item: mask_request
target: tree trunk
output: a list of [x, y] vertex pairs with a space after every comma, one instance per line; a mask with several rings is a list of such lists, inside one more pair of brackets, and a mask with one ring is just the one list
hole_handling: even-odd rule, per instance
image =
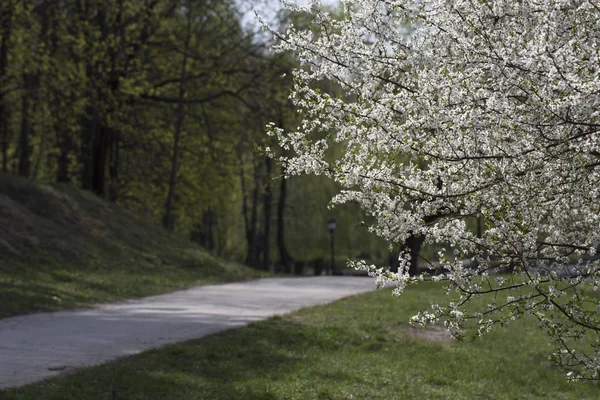
[[[175, 223], [173, 213], [173, 201], [176, 187], [179, 162], [180, 144], [181, 132], [184, 116], [183, 105], [183, 101], [181, 101], [178, 109], [176, 126], [174, 134], [174, 138], [171, 162], [171, 167], [167, 197], [165, 204], [165, 209], [163, 217], [163, 225], [165, 229], [172, 230]], [[181, 100], [183, 97], [180, 90]]]
[[205, 212], [206, 230], [206, 242], [205, 246], [210, 252], [214, 251], [215, 247], [214, 229], [215, 219], [215, 213], [210, 209]]
[[69, 132], [61, 126], [60, 119], [57, 119], [56, 130], [57, 140], [59, 148], [58, 165], [56, 178], [58, 182], [70, 182], [70, 174], [69, 170], [70, 162], [70, 158], [73, 148], [73, 143], [70, 132]]
[[[52, 94], [50, 106], [55, 118], [52, 128], [56, 136], [56, 141], [59, 152], [57, 160], [56, 178], [57, 182], [71, 182], [70, 161], [71, 155], [75, 154], [75, 145], [73, 139], [73, 133], [67, 127], [67, 123], [65, 119], [66, 110], [61, 105], [60, 99], [61, 95], [59, 91], [53, 90]], [[54, 28], [49, 32], [50, 48], [51, 57], [56, 58], [61, 56], [61, 48], [59, 45], [59, 35]], [[75, 7], [77, 12], [81, 12], [78, 8], [82, 5], [78, 4]], [[57, 16], [53, 14], [53, 20], [56, 21]]]
[[[38, 174], [40, 165], [45, 153], [46, 136], [50, 129], [46, 113], [46, 109], [40, 106], [41, 99], [40, 94], [40, 88], [42, 80], [46, 78], [43, 74], [43, 69], [39, 68], [31, 73], [31, 79], [29, 89], [26, 94], [32, 100], [28, 106], [28, 114], [36, 115], [41, 114], [41, 123], [38, 125], [40, 137], [40, 141], [35, 162], [31, 171], [32, 166], [31, 157], [32, 159], [31, 148], [29, 144], [29, 138], [27, 138], [27, 145], [30, 153], [28, 158], [20, 161], [20, 170], [23, 161], [25, 164], [22, 169], [26, 170], [26, 175], [36, 179]], [[44, 45], [39, 47], [36, 63], [42, 63], [44, 55], [50, 56], [46, 49], [46, 46], [52, 47], [49, 31], [50, 27], [50, 5], [45, 5], [34, 10], [41, 23], [41, 28], [38, 37], [39, 43]], [[36, 133], [35, 127], [28, 121], [29, 125], [29, 135], [34, 136]], [[28, 76], [24, 74], [25, 87], [27, 88]]]
[[170, 231], [174, 228], [173, 205], [177, 180], [180, 152], [180, 142], [185, 114], [185, 78], [187, 73], [188, 51], [191, 35], [192, 13], [191, 4], [188, 4], [188, 13], [187, 32], [184, 45], [183, 54], [183, 58], [181, 67], [178, 98], [177, 117], [175, 129], [171, 163], [171, 167], [167, 197], [165, 205], [165, 209], [163, 217], [163, 226]]
[[7, 172], [8, 166], [8, 119], [5, 95], [5, 89], [7, 80], [8, 52], [8, 43], [10, 39], [12, 27], [12, 16], [13, 10], [12, 3], [7, 10], [2, 10], [2, 15], [0, 15], [1, 26], [0, 53], [0, 139], [2, 158], [2, 170]]
[[31, 99], [34, 95], [35, 88], [34, 77], [29, 73], [23, 73], [23, 80], [24, 92], [21, 101], [21, 129], [19, 139], [19, 151], [18, 174], [24, 177], [30, 177], [31, 165], [30, 161], [31, 153], [31, 148], [29, 139], [32, 131], [31, 118], [30, 112], [31, 108]]
[[[84, 124], [83, 140], [84, 144], [82, 148], [84, 165], [82, 183], [83, 188], [92, 191], [100, 196], [106, 196], [106, 172], [108, 164], [108, 159], [113, 139], [113, 128], [108, 122], [110, 114], [119, 106], [109, 103], [106, 109], [98, 105], [107, 101], [106, 94], [102, 91], [107, 90], [111, 95], [115, 95], [119, 88], [119, 75], [116, 64], [119, 54], [114, 50], [108, 52], [109, 56], [108, 64], [111, 75], [107, 77], [96, 65], [88, 64], [87, 73], [89, 79], [96, 82], [101, 81], [105, 85], [100, 89], [92, 89], [92, 95], [97, 103], [91, 105], [87, 120]], [[96, 17], [96, 22], [101, 32], [100, 40], [104, 42], [108, 40], [110, 31], [113, 27], [106, 21], [106, 10], [99, 8]], [[86, 142], [93, 144], [87, 148]], [[119, 14], [116, 22], [119, 23]]]
[[100, 126], [98, 139], [94, 150], [93, 160], [92, 191], [100, 196], [104, 196], [106, 193], [106, 180], [105, 175], [106, 175], [108, 152], [112, 138], [112, 129], [105, 126]]
[[425, 235], [413, 235], [411, 234], [405, 243], [405, 247], [411, 256], [409, 271], [409, 276], [414, 276], [418, 275], [418, 261], [421, 249], [425, 239]]
[[243, 168], [243, 159], [240, 154], [240, 179], [242, 195], [242, 214], [244, 221], [244, 230], [247, 240], [249, 236], [250, 226], [248, 211], [248, 200], [246, 182], [245, 176]]
[[119, 194], [119, 174], [118, 176], [120, 159], [119, 155], [120, 145], [118, 137], [113, 137], [110, 144], [109, 161], [110, 192], [109, 195], [110, 201], [115, 202], [117, 201]]
[[[38, 156], [36, 158], [33, 169], [31, 177], [32, 179], [36, 179], [38, 175], [40, 166], [46, 152], [46, 144], [48, 132], [52, 131], [51, 130], [51, 124], [46, 123], [50, 119], [47, 114], [44, 108], [41, 112], [45, 115], [43, 117], [44, 123], [42, 126], [40, 141], [38, 152]], [[39, 110], [35, 112], [40, 112]]]
[[251, 215], [250, 218], [246, 233], [247, 245], [248, 249], [247, 250], [246, 264], [253, 267], [257, 267], [259, 263], [260, 253], [258, 243], [258, 202], [259, 198], [258, 193], [258, 189], [260, 185], [258, 172], [258, 168], [255, 164], [254, 169], [254, 187], [252, 193]]
[[[277, 208], [277, 242], [280, 258], [280, 262], [282, 265], [285, 273], [291, 273], [292, 265], [293, 261], [287, 250], [285, 242], [285, 222], [284, 218], [285, 214], [285, 206], [287, 194], [287, 180], [284, 175], [281, 180]], [[285, 175], [285, 169], [282, 174]]]
[[[91, 95], [94, 100], [90, 106], [87, 117], [83, 124], [82, 141], [83, 174], [82, 179], [82, 185], [84, 189], [89, 190], [101, 196], [105, 193], [104, 183], [107, 151], [106, 147], [110, 142], [110, 137], [103, 119], [106, 120], [108, 111], [104, 110], [101, 115], [102, 106], [99, 105], [105, 100], [101, 88], [96, 88], [92, 85]], [[100, 41], [106, 41], [109, 33], [108, 25], [106, 21], [106, 10], [102, 9], [98, 9], [96, 16], [96, 23], [101, 33]], [[86, 70], [88, 78], [94, 82], [102, 81], [105, 78], [98, 69], [98, 65], [88, 63]]]
[[102, 124], [100, 117], [96, 111], [92, 110], [90, 115], [86, 119], [82, 127], [83, 133], [83, 140], [81, 152], [81, 163], [83, 164], [82, 179], [82, 185], [83, 189], [92, 191], [100, 196], [104, 196], [106, 192], [105, 179], [108, 154], [112, 140], [112, 130]]
[[271, 222], [272, 216], [272, 200], [273, 196], [272, 191], [272, 182], [271, 180], [273, 160], [267, 156], [265, 160], [265, 164], [267, 177], [266, 181], [264, 197], [264, 220], [263, 253], [263, 270], [269, 271], [271, 262], [270, 257]]
[[85, 190], [94, 191], [94, 177], [95, 151], [100, 134], [100, 118], [93, 104], [87, 109], [87, 114], [81, 126], [81, 135], [82, 139], [81, 144], [81, 149], [79, 155], [79, 160], [82, 165], [81, 178], [82, 188]]

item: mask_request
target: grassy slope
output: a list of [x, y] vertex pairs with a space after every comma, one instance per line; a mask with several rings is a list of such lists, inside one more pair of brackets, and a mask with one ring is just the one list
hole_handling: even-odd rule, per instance
[[387, 290], [345, 299], [330, 305], [312, 308], [200, 339], [155, 350], [66, 376], [15, 390], [0, 393], [0, 399], [30, 400], [39, 399], [73, 400], [110, 399], [114, 390], [117, 399], [170, 399], [174, 400], [209, 399], [250, 399], [254, 400], [295, 399], [595, 399], [600, 398], [600, 388], [588, 382], [575, 384], [566, 382], [564, 372], [550, 365], [547, 359], [549, 348], [544, 338], [531, 323], [518, 322], [501, 332], [492, 333], [483, 340], [456, 342], [448, 340], [441, 330], [422, 330], [409, 327], [406, 322], [415, 311], [428, 307], [429, 302], [439, 297], [441, 290], [433, 284], [426, 284], [409, 290], [398, 299], [393, 299]]
[[38, 185], [18, 177], [0, 174], [0, 317], [39, 311], [50, 311], [83, 306], [94, 303], [155, 294], [193, 285], [245, 279], [259, 275], [248, 268], [212, 257], [200, 247], [178, 235], [166, 233], [163, 229], [113, 204], [104, 201], [90, 193], [81, 191], [67, 185]]

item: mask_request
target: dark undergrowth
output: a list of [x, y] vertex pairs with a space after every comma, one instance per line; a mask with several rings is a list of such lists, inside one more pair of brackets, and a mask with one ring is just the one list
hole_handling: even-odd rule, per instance
[[43, 311], [52, 311], [84, 306], [95, 303], [156, 294], [196, 285], [247, 279], [257, 277], [258, 273], [244, 266], [213, 257], [202, 248], [181, 235], [170, 233], [143, 218], [89, 193], [64, 184], [50, 185], [37, 184], [15, 176], [0, 173], [0, 317]]

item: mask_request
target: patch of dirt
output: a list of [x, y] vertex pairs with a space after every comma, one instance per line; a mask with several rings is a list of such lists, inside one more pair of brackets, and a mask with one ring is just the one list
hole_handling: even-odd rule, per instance
[[445, 344], [451, 344], [456, 342], [456, 339], [452, 338], [450, 334], [444, 326], [438, 325], [431, 325], [426, 327], [412, 326], [407, 330], [408, 336], [414, 338], [426, 341], [435, 342]]

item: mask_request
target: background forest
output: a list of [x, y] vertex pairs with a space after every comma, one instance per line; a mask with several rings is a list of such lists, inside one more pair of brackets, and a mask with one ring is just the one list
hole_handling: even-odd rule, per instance
[[[298, 116], [288, 98], [294, 61], [292, 55], [275, 55], [269, 52], [269, 44], [244, 17], [240, 3], [230, 0], [62, 0], [40, 1], [0, 0], [0, 170], [43, 182], [67, 182], [144, 215], [168, 229], [184, 233], [215, 254], [266, 270], [293, 272], [294, 265], [329, 265], [329, 234], [326, 225], [329, 218], [337, 218], [336, 245], [337, 265], [341, 266], [347, 258], [361, 257], [388, 262], [388, 245], [367, 232], [362, 223], [364, 217], [358, 206], [350, 205], [331, 210], [326, 205], [336, 190], [335, 183], [320, 177], [284, 178], [284, 168], [255, 148], [276, 146], [265, 133], [265, 125], [271, 121], [282, 128], [296, 125]], [[300, 16], [278, 15], [281, 26]]]

